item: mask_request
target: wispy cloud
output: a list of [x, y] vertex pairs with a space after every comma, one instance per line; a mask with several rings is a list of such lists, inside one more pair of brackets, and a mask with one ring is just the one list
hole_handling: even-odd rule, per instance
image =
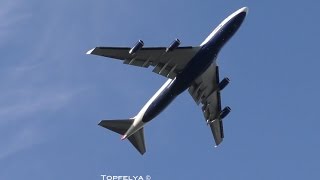
[[[0, 143], [2, 148], [0, 150], [0, 160], [7, 157], [33, 145], [41, 142], [41, 141], [38, 135], [39, 131], [35, 128], [27, 125], [20, 129], [9, 130], [12, 123], [7, 124], [4, 122], [11, 122], [11, 120], [16, 119], [22, 116], [27, 116], [38, 111], [43, 110], [42, 105], [53, 103], [52, 100], [46, 100], [39, 98], [32, 102], [30, 100], [26, 101], [18, 97], [15, 89], [10, 89], [11, 85], [15, 84], [12, 79], [19, 79], [19, 76], [30, 69], [26, 66], [12, 69], [1, 68], [1, 79], [0, 77], [1, 84], [0, 107], [0, 126], [1, 134]], [[18, 29], [20, 24], [32, 15], [21, 9], [24, 3], [19, 0], [5, 0], [1, 1], [0, 12], [0, 45], [4, 44], [13, 36], [16, 29]], [[27, 89], [26, 92], [33, 90], [31, 89]]]
[[[12, 73], [16, 80], [9, 88], [1, 93], [0, 98], [0, 129], [1, 133], [0, 142], [2, 148], [0, 150], [0, 159], [6, 158], [26, 149], [31, 148], [35, 145], [47, 141], [47, 135], [50, 136], [44, 130], [43, 124], [45, 124], [43, 114], [49, 114], [66, 107], [80, 94], [84, 91], [80, 88], [64, 87], [55, 86], [56, 83], [36, 86], [29, 86], [25, 84], [19, 85], [24, 74], [27, 74], [34, 70], [34, 68], [29, 68], [22, 68]], [[41, 119], [41, 122], [34, 120], [36, 119]]]
[[73, 98], [84, 90], [84, 88], [75, 87], [70, 85], [62, 85], [60, 81], [50, 79], [52, 76], [52, 72], [45, 72], [50, 69], [49, 64], [45, 62], [33, 63], [27, 59], [26, 62], [15, 67], [9, 67], [2, 69], [0, 80], [2, 84], [0, 98], [0, 125], [3, 125], [12, 121], [19, 121], [23, 117], [32, 116], [42, 112], [54, 111], [64, 107], [73, 100]]
[[51, 136], [44, 131], [43, 123], [44, 125], [47, 118], [43, 117], [44, 114], [49, 114], [66, 107], [72, 103], [80, 93], [84, 93], [82, 88], [63, 87], [55, 86], [57, 83], [34, 86], [29, 86], [25, 84], [20, 85], [23, 74], [27, 74], [34, 70], [34, 68], [22, 68], [13, 73], [16, 79], [12, 86], [18, 87], [16, 88], [9, 87], [8, 90], [3, 91], [0, 96], [0, 129], [1, 133], [0, 142], [2, 148], [0, 150], [0, 159], [6, 158], [19, 152], [32, 147], [37, 144], [45, 142], [49, 139], [45, 137]]
[[0, 150], [0, 160], [11, 156], [18, 152], [31, 147], [34, 145], [41, 143], [44, 139], [38, 128], [28, 126], [26, 127], [25, 127], [20, 130], [14, 132], [12, 136], [1, 138], [1, 144], [2, 148]]
[[12, 30], [18, 25], [25, 20], [31, 17], [32, 14], [22, 10], [21, 9], [23, 6], [24, 2], [19, 0], [7, 0], [3, 2], [1, 2], [0, 11], [0, 44], [4, 43], [4, 42]]
[[[33, 88], [28, 89], [13, 91], [9, 93], [6, 93], [6, 97], [1, 97], [2, 100], [5, 100], [5, 102], [0, 103], [0, 120], [1, 124], [7, 123], [12, 120], [18, 120], [23, 117], [27, 117], [32, 115], [38, 113], [45, 111], [53, 111], [61, 108], [67, 105], [78, 92], [74, 92], [73, 90], [53, 90], [43, 89], [43, 92], [39, 92], [39, 89]], [[10, 99], [14, 101], [10, 103]]]
[[[26, 149], [34, 147], [34, 145], [47, 141], [46, 137], [47, 133], [44, 131], [43, 122], [34, 121], [34, 119], [41, 119], [46, 120], [42, 116], [63, 108], [73, 101], [79, 94], [83, 92], [83, 88], [66, 84], [61, 79], [55, 78], [55, 73], [59, 73], [59, 70], [54, 71], [52, 65], [55, 60], [52, 54], [48, 58], [47, 53], [52, 49], [48, 49], [54, 37], [51, 36], [53, 29], [56, 19], [51, 20], [47, 19], [45, 26], [42, 31], [37, 33], [37, 37], [30, 46], [29, 51], [15, 53], [13, 57], [8, 56], [1, 63], [10, 62], [9, 66], [0, 66], [0, 80], [1, 84], [0, 91], [0, 143], [1, 147], [0, 152], [0, 160], [16, 154]], [[24, 37], [22, 30], [26, 21], [29, 21], [32, 13], [23, 8], [25, 2], [18, 0], [8, 0], [0, 4], [0, 46], [11, 38], [19, 39]], [[5, 51], [16, 52], [9, 49], [5, 49]]]
[[[67, 76], [72, 72], [67, 68], [71, 65], [65, 59], [71, 58], [70, 47], [67, 43], [68, 33], [72, 41], [72, 32], [65, 32], [63, 28], [56, 28], [61, 26], [60, 21], [65, 17], [54, 11], [52, 12], [46, 11], [45, 17], [41, 16], [33, 16], [32, 6], [28, 5], [28, 1], [18, 0], [5, 0], [1, 2], [0, 11], [0, 46], [13, 40], [10, 44], [10, 48], [3, 46], [6, 57], [0, 63], [0, 135], [0, 160], [12, 156], [25, 149], [32, 148], [36, 144], [46, 142], [51, 135], [46, 132], [43, 126], [45, 119], [44, 115], [49, 114], [66, 107], [75, 101], [79, 95], [83, 93], [86, 89], [80, 84], [73, 84]], [[29, 29], [30, 32], [26, 35], [24, 29]], [[41, 118], [41, 122], [33, 120]], [[29, 43], [24, 45], [25, 41]]]
[[[52, 72], [53, 53], [48, 58], [48, 51], [52, 50], [51, 41], [54, 40], [53, 33], [53, 28], [56, 24], [57, 19], [53, 18], [50, 18], [45, 21], [43, 32], [37, 33], [37, 37], [30, 46], [34, 47], [30, 51], [22, 53], [18, 50], [21, 55], [14, 57], [23, 59], [23, 61], [15, 61], [9, 66], [1, 67], [0, 74], [1, 89], [0, 100], [0, 125], [13, 120], [18, 120], [22, 116], [29, 116], [44, 111], [59, 109], [71, 101], [75, 94], [79, 93], [79, 88], [74, 88], [70, 86], [62, 87], [59, 81], [50, 79], [56, 71]], [[0, 42], [2, 36], [12, 36], [17, 38], [21, 37], [21, 30], [18, 34], [12, 31], [17, 26], [19, 30], [24, 27], [20, 22], [31, 16], [32, 12], [28, 11], [27, 9], [23, 8], [26, 2], [21, 0], [5, 0], [0, 7]], [[12, 57], [7, 57], [7, 61], [13, 61]], [[63, 47], [63, 44], [59, 46]]]

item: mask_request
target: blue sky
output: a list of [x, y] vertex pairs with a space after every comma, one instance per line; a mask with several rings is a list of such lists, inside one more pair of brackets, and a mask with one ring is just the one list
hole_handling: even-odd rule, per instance
[[[0, 46], [1, 51], [0, 72], [0, 179], [7, 180], [30, 179], [40, 179], [53, 180], [60, 179], [101, 180], [100, 175], [151, 175], [153, 179], [286, 179], [294, 180], [320, 178], [319, 164], [320, 140], [318, 113], [319, 91], [319, 37], [320, 27], [318, 20], [319, 1], [242, 1], [187, 1], [177, 0], [149, 1], [115, 0], [77, 1], [1, 0], [0, 13]], [[145, 130], [147, 153], [142, 157], [127, 141], [121, 141], [118, 135], [96, 125], [102, 119], [128, 118], [134, 116], [165, 80], [148, 69], [126, 66], [115, 60], [85, 55], [86, 51], [96, 46], [131, 46], [139, 39], [144, 40], [146, 46], [167, 46], [175, 38], [179, 38], [183, 45], [199, 45], [222, 20], [234, 11], [244, 6], [249, 6], [249, 15], [241, 28], [223, 49], [218, 58], [222, 77], [227, 76], [231, 79], [231, 83], [222, 93], [222, 104], [231, 106], [232, 112], [225, 120], [225, 140], [219, 148], [214, 148], [214, 142], [210, 130], [206, 125], [200, 110], [186, 92], [180, 96], [159, 116], [146, 126]]]

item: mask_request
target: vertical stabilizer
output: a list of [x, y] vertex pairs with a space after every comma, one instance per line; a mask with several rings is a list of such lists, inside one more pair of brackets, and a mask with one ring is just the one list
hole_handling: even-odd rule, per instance
[[142, 128], [128, 138], [129, 140], [133, 145], [140, 153], [142, 156], [146, 151], [145, 143], [144, 138], [144, 131], [143, 129], [145, 128]]
[[[98, 124], [101, 126], [117, 133], [121, 135], [124, 135], [131, 126], [134, 120], [135, 119], [128, 119], [124, 120], [103, 120]], [[136, 132], [130, 136], [129, 135], [128, 139], [137, 150], [143, 155], [146, 151], [146, 149], [144, 139], [144, 131], [142, 127], [141, 129]]]

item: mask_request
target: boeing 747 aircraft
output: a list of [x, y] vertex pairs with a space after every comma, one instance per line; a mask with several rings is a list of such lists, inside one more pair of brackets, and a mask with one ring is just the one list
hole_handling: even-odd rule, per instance
[[129, 119], [117, 120], [102, 120], [99, 125], [122, 135], [121, 140], [128, 139], [141, 154], [145, 154], [146, 150], [144, 139], [144, 126], [162, 112], [176, 97], [187, 89], [194, 100], [199, 105], [201, 102], [204, 117], [212, 132], [216, 145], [220, 144], [224, 138], [223, 125], [223, 119], [228, 115], [231, 110], [229, 107], [221, 108], [221, 102], [220, 93], [226, 86], [229, 82], [228, 78], [219, 81], [219, 69], [216, 63], [217, 56], [220, 50], [239, 28], [243, 22], [248, 12], [248, 7], [243, 7], [233, 13], [221, 22], [203, 42], [198, 46], [190, 47], [192, 46], [181, 47], [178, 39], [174, 40], [170, 46], [166, 47], [144, 47], [143, 41], [139, 40], [136, 45], [131, 48], [123, 47], [97, 47], [88, 51], [87, 54], [92, 54], [122, 60], [124, 64], [132, 65], [146, 68], [150, 66], [154, 67], [153, 72], [162, 75], [168, 79], [143, 107], [137, 115]]

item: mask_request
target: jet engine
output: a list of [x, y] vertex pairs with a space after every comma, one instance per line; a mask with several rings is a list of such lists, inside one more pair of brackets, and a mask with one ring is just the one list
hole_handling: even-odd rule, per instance
[[230, 79], [226, 77], [226, 78], [223, 79], [218, 85], [220, 92], [222, 90], [229, 84], [230, 80]]
[[221, 120], [225, 118], [231, 111], [231, 108], [228, 106], [226, 107], [220, 112], [220, 116]]
[[131, 55], [136, 53], [138, 51], [144, 46], [144, 42], [141, 40], [140, 40], [134, 45], [136, 46], [134, 46], [130, 49], [129, 54], [131, 54]]
[[180, 44], [181, 43], [179, 39], [175, 39], [170, 45], [167, 49], [166, 47], [166, 52], [172, 51], [177, 48]]

